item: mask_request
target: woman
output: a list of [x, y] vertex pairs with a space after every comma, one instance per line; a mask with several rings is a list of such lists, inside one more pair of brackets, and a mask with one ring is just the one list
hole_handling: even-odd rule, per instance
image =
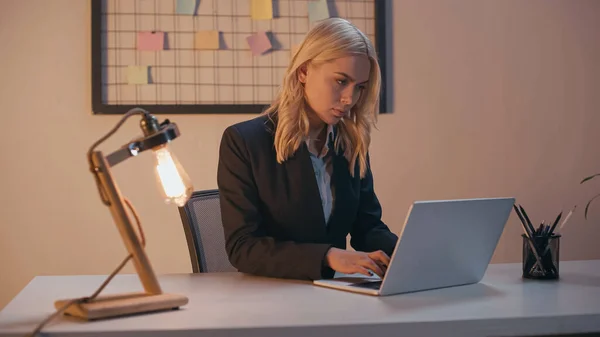
[[[367, 37], [348, 21], [337, 17], [318, 22], [307, 34], [291, 61], [279, 93], [263, 116], [228, 127], [222, 137], [217, 175], [227, 253], [231, 264], [240, 271], [264, 276], [310, 280], [333, 277], [334, 272], [384, 275], [397, 238], [381, 220], [381, 208], [374, 191], [368, 153], [371, 126], [375, 123], [380, 87], [380, 71], [375, 51]], [[348, 233], [355, 251], [345, 250]]]

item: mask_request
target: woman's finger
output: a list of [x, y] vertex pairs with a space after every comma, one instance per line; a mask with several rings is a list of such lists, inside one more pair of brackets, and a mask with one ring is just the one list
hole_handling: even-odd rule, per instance
[[388, 266], [378, 261], [375, 261], [379, 266], [383, 272], [385, 274], [388, 268]]
[[364, 259], [360, 259], [359, 264], [363, 267], [364, 267], [378, 275], [378, 276], [383, 277], [383, 272], [381, 268], [372, 259], [368, 258]]
[[376, 260], [382, 263], [387, 266], [390, 262], [390, 258], [384, 252], [380, 250], [368, 254], [371, 259]]
[[354, 273], [358, 273], [362, 274], [366, 276], [371, 276], [374, 274], [371, 271], [359, 265], [355, 265], [353, 272]]

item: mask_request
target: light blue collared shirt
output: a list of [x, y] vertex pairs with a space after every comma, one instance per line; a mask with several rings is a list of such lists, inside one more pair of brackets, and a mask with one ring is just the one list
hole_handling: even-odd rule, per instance
[[325, 219], [325, 223], [327, 224], [331, 215], [333, 209], [334, 197], [333, 186], [331, 185], [332, 167], [332, 158], [329, 154], [329, 140], [333, 133], [333, 126], [328, 124], [326, 135], [326, 140], [320, 153], [317, 154], [317, 151], [315, 145], [317, 139], [308, 139], [305, 141], [310, 153], [310, 157], [312, 162], [317, 184], [319, 189]]

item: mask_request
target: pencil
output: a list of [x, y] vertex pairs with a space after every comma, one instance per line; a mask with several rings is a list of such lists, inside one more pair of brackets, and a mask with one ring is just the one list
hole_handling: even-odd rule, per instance
[[575, 210], [577, 206], [574, 206], [573, 208], [568, 214], [560, 226], [560, 228], [558, 229], [562, 230], [562, 229], [568, 221], [572, 215]]
[[548, 233], [548, 236], [552, 236], [553, 233], [561, 217], [563, 212], [561, 211], [555, 220]]
[[[523, 224], [525, 232], [526, 232], [527, 240], [531, 250], [532, 251], [536, 261], [537, 266], [538, 265], [544, 276], [546, 275], [546, 269], [545, 269], [540, 256], [537, 249], [532, 237], [527, 234], [527, 231], [524, 224]], [[534, 266], [532, 267], [535, 267], [535, 263]]]
[[527, 214], [524, 209], [520, 204], [519, 207], [532, 233], [535, 233], [535, 229], [532, 224]]
[[532, 233], [530, 233], [526, 224], [526, 222], [516, 205], [513, 204], [514, 209], [518, 216], [528, 237], [530, 237], [534, 234]]

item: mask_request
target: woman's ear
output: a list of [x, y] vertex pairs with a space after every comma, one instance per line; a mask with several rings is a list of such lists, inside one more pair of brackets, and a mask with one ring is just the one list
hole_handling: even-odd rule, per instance
[[297, 73], [298, 80], [303, 84], [307, 83], [306, 82], [307, 72], [308, 69], [307, 64], [303, 64], [298, 68]]

